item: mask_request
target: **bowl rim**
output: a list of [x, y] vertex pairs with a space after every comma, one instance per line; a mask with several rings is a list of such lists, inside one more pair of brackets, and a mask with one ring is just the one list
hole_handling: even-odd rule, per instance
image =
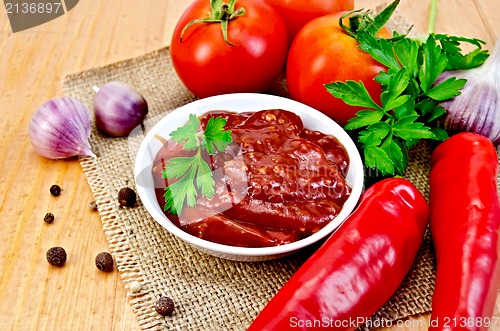
[[[166, 230], [184, 241], [205, 251], [213, 251], [219, 254], [236, 255], [244, 257], [277, 256], [293, 252], [308, 246], [330, 235], [339, 228], [356, 207], [362, 193], [364, 184], [363, 164], [358, 149], [350, 137], [339, 124], [316, 109], [289, 98], [267, 94], [253, 93], [233, 93], [214, 96], [196, 100], [175, 109], [168, 113], [150, 129], [142, 140], [136, 155], [134, 170], [134, 178], [136, 182], [137, 193], [148, 213]], [[278, 246], [264, 247], [244, 247], [232, 246], [213, 242], [193, 236], [174, 225], [163, 213], [156, 199], [152, 201], [148, 196], [147, 189], [154, 189], [140, 185], [137, 181], [138, 175], [146, 169], [144, 156], [149, 156], [151, 165], [158, 151], [153, 154], [148, 148], [158, 131], [173, 122], [177, 123], [184, 118], [185, 123], [189, 114], [200, 115], [210, 110], [222, 110], [217, 104], [225, 103], [232, 104], [236, 102], [241, 103], [246, 100], [251, 103], [257, 101], [264, 104], [279, 105], [267, 107], [257, 106], [255, 111], [266, 109], [280, 108], [296, 113], [305, 113], [313, 119], [331, 125], [334, 133], [326, 132], [337, 138], [346, 149], [350, 162], [346, 179], [352, 180], [351, 194], [344, 204], [339, 214], [331, 221], [317, 232], [307, 237], [294, 242]], [[164, 129], [161, 133], [164, 138], [177, 127], [172, 127], [170, 131]], [[226, 109], [242, 113], [245, 109]], [[244, 107], [252, 108], [248, 103]]]

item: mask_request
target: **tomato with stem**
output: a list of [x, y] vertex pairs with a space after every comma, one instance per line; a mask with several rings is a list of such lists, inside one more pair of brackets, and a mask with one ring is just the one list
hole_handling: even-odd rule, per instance
[[179, 77], [189, 90], [198, 97], [206, 97], [219, 94], [241, 92], [267, 92], [283, 70], [286, 59], [288, 45], [286, 28], [283, 21], [273, 8], [262, 0], [231, 0], [227, 3], [220, 0], [195, 0], [186, 10], [180, 19], [174, 30], [170, 51], [174, 67]]
[[[335, 14], [325, 16], [315, 19], [304, 26], [294, 40], [290, 49], [287, 62], [286, 76], [289, 93], [292, 98], [315, 108], [327, 115], [343, 126], [362, 108], [347, 105], [340, 99], [333, 97], [326, 89], [324, 85], [337, 81], [344, 81], [351, 80], [363, 82], [372, 97], [376, 102], [380, 102], [381, 86], [374, 79], [385, 67], [373, 59], [370, 55], [359, 48], [357, 40], [346, 33], [339, 24], [339, 20], [346, 12], [340, 12]], [[390, 31], [384, 27], [379, 32], [379, 36], [390, 37]], [[348, 26], [350, 20], [346, 18], [342, 22]]]

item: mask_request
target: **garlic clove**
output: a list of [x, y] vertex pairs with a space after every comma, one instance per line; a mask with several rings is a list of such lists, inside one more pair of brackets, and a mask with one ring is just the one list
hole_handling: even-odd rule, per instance
[[487, 137], [496, 145], [500, 145], [500, 36], [492, 53], [482, 66], [473, 69], [452, 71], [445, 72], [441, 75], [436, 83], [440, 82], [451, 76], [468, 79], [460, 95], [440, 103], [447, 112], [442, 123], [444, 129], [452, 133], [467, 131], [481, 134]]
[[29, 127], [29, 134], [30, 140], [35, 151], [39, 154], [47, 158], [54, 159], [61, 159], [78, 155], [96, 157], [92, 151], [88, 140], [90, 135], [90, 113], [87, 107], [77, 99], [66, 97], [50, 99], [42, 105], [35, 113], [31, 120]]
[[111, 81], [102, 86], [98, 91], [95, 97], [93, 106], [96, 120], [96, 126], [110, 136], [119, 137], [127, 136], [135, 128], [142, 123], [144, 118], [148, 112], [148, 104], [141, 94], [128, 85], [119, 81]]

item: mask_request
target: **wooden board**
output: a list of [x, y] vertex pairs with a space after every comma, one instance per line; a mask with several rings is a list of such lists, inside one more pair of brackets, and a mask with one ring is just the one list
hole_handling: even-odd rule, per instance
[[[89, 210], [88, 205], [93, 199], [77, 159], [58, 161], [44, 159], [33, 152], [28, 137], [28, 124], [36, 108], [50, 98], [60, 96], [62, 79], [68, 74], [143, 54], [169, 44], [175, 23], [190, 1], [156, 0], [133, 1], [117, 0], [100, 1], [80, 1], [77, 6], [65, 15], [43, 25], [13, 34], [4, 7], [0, 8], [0, 178], [0, 311], [0, 328], [6, 330], [141, 330], [126, 299], [124, 286], [117, 272], [106, 274], [99, 272], [94, 265], [95, 254], [108, 249], [98, 214]], [[496, 0], [456, 0], [440, 2], [436, 32], [460, 34], [485, 39], [491, 47], [500, 29], [500, 2]], [[400, 11], [421, 31], [425, 31], [427, 24], [428, 1], [401, 0]], [[67, 266], [59, 269], [49, 266], [45, 260], [45, 251], [52, 246], [63, 246], [68, 252]], [[63, 190], [60, 197], [54, 198], [48, 193], [51, 184], [60, 184]], [[394, 327], [395, 330], [426, 330], [426, 317], [421, 317], [422, 326]], [[46, 212], [54, 213], [56, 218], [53, 224], [45, 224], [42, 220]], [[371, 0], [357, 1], [357, 7], [372, 7]], [[500, 316], [498, 303], [495, 316]]]

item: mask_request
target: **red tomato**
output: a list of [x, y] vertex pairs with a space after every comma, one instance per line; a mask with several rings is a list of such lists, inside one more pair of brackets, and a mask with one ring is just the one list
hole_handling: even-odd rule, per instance
[[170, 50], [173, 64], [180, 78], [190, 91], [198, 97], [206, 97], [219, 94], [241, 92], [267, 92], [284, 68], [288, 47], [286, 27], [282, 19], [271, 6], [261, 0], [237, 0], [235, 9], [243, 7], [246, 13], [228, 22], [228, 39], [234, 46], [227, 44], [223, 38], [221, 23], [200, 23], [190, 26], [185, 32], [180, 43], [181, 30], [193, 19], [206, 18], [211, 9], [209, 0], [197, 0], [187, 8], [175, 28]]
[[301, 28], [310, 21], [316, 18], [341, 11], [348, 11], [354, 9], [354, 0], [273, 0], [265, 0], [275, 8], [284, 20], [288, 31], [289, 40], [290, 44]]
[[[335, 81], [344, 81], [349, 80], [362, 81], [372, 97], [376, 102], [380, 102], [381, 86], [373, 80], [378, 73], [386, 68], [376, 61], [367, 53], [358, 48], [358, 42], [343, 31], [338, 24], [339, 17], [344, 13], [339, 13], [315, 19], [307, 24], [296, 37], [290, 49], [287, 63], [286, 74], [288, 87], [291, 98], [311, 106], [324, 113], [343, 126], [362, 108], [346, 105], [342, 100], [334, 97], [327, 91], [324, 85]], [[389, 30], [385, 29], [379, 33], [383, 36], [390, 36]], [[346, 19], [345, 24], [349, 24]]]

